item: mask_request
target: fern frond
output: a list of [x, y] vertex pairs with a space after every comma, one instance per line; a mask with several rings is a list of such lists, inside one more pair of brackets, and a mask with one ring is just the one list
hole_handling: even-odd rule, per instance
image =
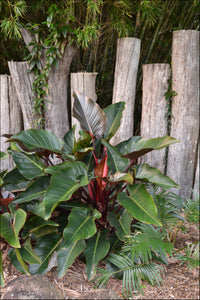
[[99, 288], [104, 287], [107, 283], [111, 276], [116, 278], [117, 273], [123, 272], [123, 278], [122, 293], [125, 298], [125, 292], [129, 296], [133, 297], [133, 293], [138, 293], [138, 292], [143, 294], [142, 285], [142, 280], [148, 281], [149, 283], [153, 285], [162, 283], [161, 273], [162, 267], [154, 263], [149, 263], [137, 264], [128, 256], [120, 254], [110, 254], [107, 259], [111, 263], [118, 268], [114, 270], [106, 270], [102, 268], [97, 268], [97, 274], [101, 274], [96, 277], [95, 282], [95, 287]]
[[155, 229], [152, 225], [148, 224], [141, 224], [135, 228], [139, 229], [133, 234], [127, 238], [123, 247], [122, 248], [122, 253], [130, 253], [132, 258], [133, 259], [137, 262], [138, 260], [143, 262], [145, 263], [149, 263], [152, 259], [152, 253], [154, 253], [159, 256], [160, 256], [162, 260], [166, 263], [167, 263], [167, 254], [171, 254], [172, 252], [172, 248], [173, 248], [171, 243], [163, 241], [162, 235], [159, 229]]

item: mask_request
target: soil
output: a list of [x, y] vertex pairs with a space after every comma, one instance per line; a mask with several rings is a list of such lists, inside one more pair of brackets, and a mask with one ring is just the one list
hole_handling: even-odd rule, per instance
[[[144, 281], [145, 288], [143, 289], [144, 295], [136, 294], [131, 299], [195, 299], [199, 299], [199, 266], [197, 269], [189, 270], [186, 263], [180, 265], [180, 261], [173, 258], [169, 258], [168, 265], [164, 267], [163, 275], [163, 285], [154, 287]], [[57, 276], [56, 266], [44, 276], [46, 277], [60, 288], [63, 292], [66, 299], [86, 299], [85, 297], [90, 290], [92, 293], [93, 284], [87, 281], [87, 277], [84, 264], [79, 260], [77, 259], [71, 267], [67, 271], [65, 276], [60, 279]], [[9, 246], [4, 240], [0, 240], [3, 254], [3, 266], [5, 282], [5, 287], [1, 289], [1, 295], [5, 292], [9, 282], [18, 277], [23, 275], [17, 271], [8, 259], [8, 254]], [[199, 239], [199, 230], [192, 224], [186, 224], [187, 232], [185, 233], [179, 232], [176, 239], [175, 246], [176, 249], [180, 249], [187, 245], [187, 243], [197, 242]], [[122, 281], [112, 278], [108, 282], [106, 289], [109, 289], [115, 292], [122, 297]], [[97, 299], [107, 299], [105, 298], [94, 298]]]

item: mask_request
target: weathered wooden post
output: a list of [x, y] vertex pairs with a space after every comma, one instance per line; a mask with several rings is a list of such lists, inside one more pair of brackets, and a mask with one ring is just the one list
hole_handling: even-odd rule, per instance
[[198, 144], [198, 149], [197, 154], [196, 165], [195, 172], [194, 181], [193, 192], [194, 190], [193, 199], [195, 196], [195, 194], [199, 194], [200, 185], [199, 176], [199, 162], [200, 164], [199, 157], [199, 146], [200, 144]]
[[97, 98], [96, 91], [95, 87], [96, 77], [98, 73], [93, 72], [95, 73], [77, 72], [79, 73], [73, 73], [69, 74], [71, 75], [71, 124], [72, 126], [76, 124], [75, 137], [78, 138], [79, 136], [79, 131], [81, 128], [79, 123], [77, 119], [76, 119], [72, 116], [72, 112], [74, 100], [73, 93], [74, 91], [78, 91], [84, 94], [96, 102]]
[[172, 114], [173, 114], [171, 130], [171, 136], [176, 138], [181, 142], [169, 147], [167, 167], [167, 175], [174, 179], [181, 187], [179, 194], [183, 199], [191, 197], [191, 190], [193, 186], [195, 162], [199, 132], [199, 32], [194, 30], [181, 30], [173, 32], [172, 55], [172, 90], [177, 91], [177, 96], [174, 97], [172, 108]]
[[[6, 75], [1, 75], [0, 78], [0, 100], [1, 106], [0, 104], [1, 118], [0, 122], [1, 126], [0, 130], [1, 140], [1, 151], [7, 152], [6, 151], [9, 146], [8, 142], [7, 144], [6, 142], [7, 138], [1, 136], [4, 134], [15, 134], [19, 132], [23, 129], [22, 122], [22, 116], [21, 109], [19, 105], [15, 88], [12, 82], [12, 80], [10, 76]], [[13, 166], [14, 165], [13, 160], [11, 157], [8, 158], [0, 162], [1, 170], [6, 169], [10, 170]]]
[[21, 108], [23, 116], [24, 128], [25, 129], [34, 128], [38, 127], [35, 121], [37, 120], [37, 115], [34, 114], [34, 100], [35, 96], [32, 90], [32, 86], [34, 79], [34, 74], [30, 72], [28, 72], [29, 68], [28, 63], [26, 62], [17, 62], [10, 61], [8, 64], [10, 72], [16, 91], [19, 103], [20, 103]]
[[116, 59], [115, 72], [113, 92], [113, 98], [112, 102], [114, 103], [122, 101], [126, 102], [126, 106], [123, 112], [120, 127], [115, 135], [111, 140], [111, 143], [115, 145], [116, 144], [133, 136], [134, 118], [134, 108], [136, 87], [136, 83], [138, 67], [139, 60], [140, 54], [140, 47], [141, 41], [136, 38], [120, 38], [117, 42], [117, 50]]
[[[168, 81], [171, 73], [169, 64], [148, 64], [142, 66], [143, 72], [143, 87], [142, 106], [141, 129], [141, 134], [142, 138], [152, 138], [159, 137], [163, 136], [167, 134], [167, 121], [165, 116], [166, 112], [166, 101], [164, 95], [168, 88]], [[159, 151], [153, 151], [147, 154], [140, 159], [140, 163], [147, 163], [151, 166], [155, 167], [159, 169], [163, 172], [165, 171], [166, 149], [163, 149]]]

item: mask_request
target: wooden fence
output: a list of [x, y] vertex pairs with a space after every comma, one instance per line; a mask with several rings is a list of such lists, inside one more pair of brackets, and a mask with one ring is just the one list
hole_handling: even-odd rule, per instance
[[[172, 90], [178, 94], [173, 97], [171, 127], [171, 135], [181, 142], [170, 146], [168, 150], [153, 151], [140, 160], [160, 169], [164, 173], [172, 178], [181, 186], [181, 190], [172, 190], [184, 198], [192, 197], [192, 188], [195, 192], [199, 192], [199, 32], [194, 30], [181, 30], [173, 32], [172, 54], [171, 69], [169, 64], [151, 64], [143, 65], [143, 90], [142, 103], [141, 134], [142, 138], [151, 138], [166, 135], [168, 130], [166, 116], [166, 102], [164, 94], [168, 91], [170, 75], [172, 83]], [[1, 127], [1, 134], [14, 134], [24, 129], [34, 127], [33, 106], [35, 96], [32, 91], [32, 85], [34, 78], [32, 73], [28, 72], [28, 64], [24, 62], [9, 62], [10, 75], [0, 75]], [[140, 53], [140, 40], [135, 38], [123, 38], [118, 40], [113, 91], [113, 103], [120, 101], [126, 101], [126, 107], [123, 113], [120, 128], [111, 141], [113, 145], [132, 137], [134, 130], [134, 109], [137, 75]], [[69, 128], [68, 119], [69, 104], [66, 97], [49, 103], [46, 114], [45, 128], [52, 131], [59, 136], [63, 136]], [[71, 107], [73, 103], [73, 89], [84, 93], [96, 101], [95, 84], [97, 73], [71, 73], [70, 79], [71, 95]], [[59, 83], [59, 74], [55, 72], [55, 80], [51, 80], [51, 97], [58, 88], [60, 94], [66, 93], [66, 85], [63, 91]], [[1, 161], [1, 169], [10, 169], [14, 166], [11, 159]], [[5, 138], [1, 137], [1, 151], [6, 151], [8, 146], [5, 142]], [[77, 122], [71, 116], [71, 125]], [[64, 113], [66, 116], [66, 123], [63, 124]], [[78, 128], [76, 134], [78, 137]]]

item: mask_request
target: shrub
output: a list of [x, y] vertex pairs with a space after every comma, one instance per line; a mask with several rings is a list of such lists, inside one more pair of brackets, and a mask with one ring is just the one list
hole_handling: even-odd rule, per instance
[[[174, 138], [167, 136], [149, 139], [143, 139], [139, 136], [135, 136], [114, 146], [109, 142], [119, 128], [120, 121], [125, 104], [121, 102], [108, 106], [103, 111], [95, 102], [77, 91], [74, 95], [74, 102], [73, 115], [79, 120], [82, 129], [79, 140], [75, 140], [75, 127], [68, 131], [62, 139], [47, 131], [38, 129], [29, 129], [12, 136], [8, 140], [11, 144], [8, 152], [13, 156], [16, 166], [11, 172], [1, 174], [1, 188], [5, 195], [1, 194], [1, 221], [1, 235], [10, 245], [9, 257], [16, 269], [25, 274], [45, 274], [53, 253], [57, 252], [57, 269], [59, 278], [65, 275], [67, 270], [81, 253], [86, 262], [86, 269], [89, 280], [94, 279], [98, 263], [103, 259], [114, 263], [116, 257], [112, 255], [120, 255], [121, 266], [130, 265], [141, 267], [137, 263], [142, 262], [149, 266], [151, 283], [160, 280], [154, 265], [150, 265], [150, 252], [148, 243], [146, 252], [137, 253], [137, 259], [126, 256], [125, 261], [122, 253], [117, 254], [122, 245], [127, 245], [127, 237], [133, 235], [137, 245], [137, 238], [142, 238], [144, 234], [137, 237], [137, 225], [142, 229], [146, 228], [155, 235], [154, 256], [160, 256], [163, 260], [167, 259], [164, 252], [170, 252], [170, 247], [160, 239], [161, 253], [155, 249], [159, 238], [158, 233], [154, 227], [162, 227], [162, 221], [159, 217], [157, 207], [153, 198], [146, 187], [147, 183], [154, 184], [165, 190], [178, 186], [172, 179], [164, 175], [161, 171], [146, 164], [137, 164], [138, 158], [151, 151], [161, 149], [177, 142]], [[5, 191], [13, 192], [15, 198], [4, 206], [6, 200]], [[149, 279], [145, 268], [141, 268], [141, 279]], [[141, 290], [141, 285], [137, 283], [138, 278], [133, 273], [132, 278], [136, 280], [136, 289]], [[54, 165], [54, 157], [60, 158], [60, 163]]]

